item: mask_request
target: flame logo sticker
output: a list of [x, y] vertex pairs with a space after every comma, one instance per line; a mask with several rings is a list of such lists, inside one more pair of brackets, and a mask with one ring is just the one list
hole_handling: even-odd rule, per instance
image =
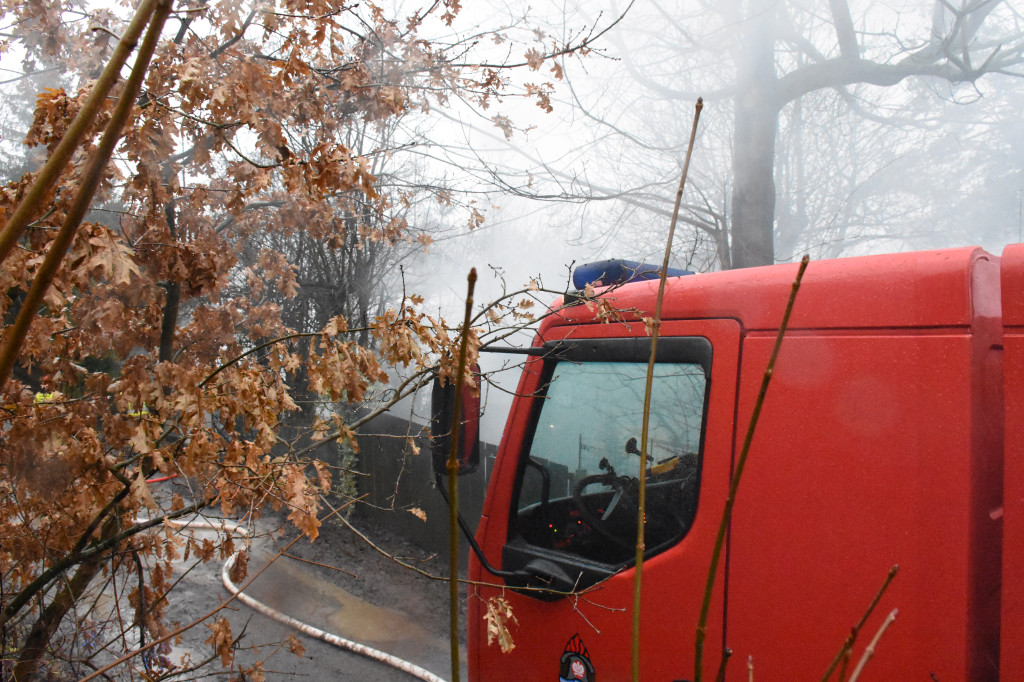
[[595, 671], [590, 659], [588, 651], [577, 632], [567, 643], [560, 660], [559, 682], [595, 682]]

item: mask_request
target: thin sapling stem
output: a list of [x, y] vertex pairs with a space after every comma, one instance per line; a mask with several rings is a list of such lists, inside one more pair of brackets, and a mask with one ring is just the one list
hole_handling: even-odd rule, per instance
[[[103, 173], [134, 105], [165, 22], [171, 10], [172, 0], [157, 0], [147, 31], [124, 89], [99, 143], [86, 168], [78, 191], [59, 231], [37, 272], [16, 319], [0, 352], [0, 390], [5, 385], [31, 324], [86, 213], [102, 179]], [[4, 233], [11, 234], [10, 225]]]
[[639, 462], [638, 494], [637, 539], [636, 544], [632, 633], [632, 682], [640, 682], [640, 634], [643, 560], [645, 548], [644, 526], [646, 517], [646, 465], [652, 390], [657, 344], [660, 332], [661, 315], [674, 234], [701, 111], [703, 107], [702, 98], [698, 98], [696, 105], [682, 176], [676, 194], [674, 208], [659, 278], [659, 285], [651, 332], [651, 343], [646, 376]]
[[455, 395], [451, 431], [449, 458], [447, 464], [449, 499], [449, 549], [450, 649], [452, 673], [451, 678], [452, 682], [460, 682], [459, 646], [459, 608], [458, 585], [459, 541], [458, 512], [458, 440], [461, 415], [461, 400], [465, 377], [469, 330], [472, 316], [473, 297], [477, 274], [473, 267], [467, 278], [467, 293], [464, 322], [462, 327], [455, 385]]
[[72, 122], [28, 191], [0, 232], [0, 264], [5, 260], [57, 181], [71, 157], [88, 133], [119, 76], [120, 71], [135, 48], [140, 35], [150, 20], [156, 5], [156, 0], [145, 0], [139, 7], [100, 76], [96, 81], [86, 101]]
[[900, 569], [898, 565], [893, 565], [890, 569], [885, 580], [859, 621], [853, 628], [839, 651], [822, 677], [821, 682], [827, 682], [841, 661], [844, 667], [840, 672], [838, 679], [843, 680], [845, 673], [845, 668], [849, 660], [851, 652], [859, 633]]
[[745, 437], [730, 484], [729, 492], [719, 526], [708, 572], [707, 580], [696, 633], [694, 682], [702, 682], [703, 650], [706, 637], [706, 627], [718, 566], [724, 546], [725, 536], [728, 530], [738, 487], [742, 476], [756, 428], [781, 345], [786, 332], [801, 282], [810, 258], [805, 255], [799, 266], [769, 360], [763, 375], [760, 389], [753, 410]]
[[848, 682], [856, 682], [864, 668], [873, 655], [878, 643], [888, 628], [894, 621], [898, 614], [898, 609], [893, 609], [888, 615], [865, 650]]

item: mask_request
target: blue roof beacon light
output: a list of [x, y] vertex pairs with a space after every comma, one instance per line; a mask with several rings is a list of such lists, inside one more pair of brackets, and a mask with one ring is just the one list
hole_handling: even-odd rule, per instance
[[[610, 286], [624, 284], [628, 282], [658, 279], [660, 266], [641, 262], [619, 259], [611, 259], [578, 266], [573, 273], [573, 285], [578, 290], [584, 290], [587, 285], [600, 286]], [[695, 274], [691, 271], [669, 268], [667, 272], [667, 277], [675, 277]]]

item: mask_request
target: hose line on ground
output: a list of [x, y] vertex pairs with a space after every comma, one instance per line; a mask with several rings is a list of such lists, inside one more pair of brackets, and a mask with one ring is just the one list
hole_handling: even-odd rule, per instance
[[[351, 651], [400, 670], [426, 682], [446, 682], [444, 679], [413, 663], [369, 646], [353, 641], [325, 631], [286, 615], [266, 605], [241, 591], [230, 579], [230, 573], [239, 552], [235, 552], [223, 564], [221, 572], [222, 581], [226, 589], [251, 608], [281, 623], [297, 629], [307, 635], [341, 648]], [[242, 536], [250, 536], [249, 531], [243, 527], [228, 521], [218, 523], [202, 522], [184, 522], [168, 520], [166, 524], [176, 527], [191, 529], [212, 529], [235, 533]]]

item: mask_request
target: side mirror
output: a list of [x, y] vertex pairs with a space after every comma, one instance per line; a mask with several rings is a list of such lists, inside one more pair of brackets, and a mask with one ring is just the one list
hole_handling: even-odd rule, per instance
[[[432, 458], [435, 476], [447, 476], [447, 462], [450, 452], [456, 392], [455, 384], [442, 385], [439, 378], [435, 375], [432, 388], [432, 413], [430, 426]], [[480, 446], [479, 441], [480, 395], [478, 390], [475, 395], [471, 387], [465, 386], [462, 390], [457, 459], [459, 464], [458, 475], [472, 473], [478, 467]], [[475, 365], [470, 369], [479, 387], [479, 367]]]
[[[435, 376], [432, 389], [431, 421], [430, 425], [432, 462], [438, 490], [451, 509], [451, 498], [447, 489], [447, 464], [450, 454], [456, 392], [454, 384], [442, 386], [439, 378]], [[480, 391], [474, 396], [471, 388], [465, 386], [460, 401], [461, 405], [457, 447], [458, 475], [474, 472], [479, 463], [479, 437]], [[496, 568], [490, 564], [474, 538], [474, 533], [459, 512], [456, 503], [455, 508], [458, 524], [483, 568], [497, 577], [511, 579], [514, 574]], [[479, 366], [475, 364], [469, 369], [479, 387], [481, 383]]]

